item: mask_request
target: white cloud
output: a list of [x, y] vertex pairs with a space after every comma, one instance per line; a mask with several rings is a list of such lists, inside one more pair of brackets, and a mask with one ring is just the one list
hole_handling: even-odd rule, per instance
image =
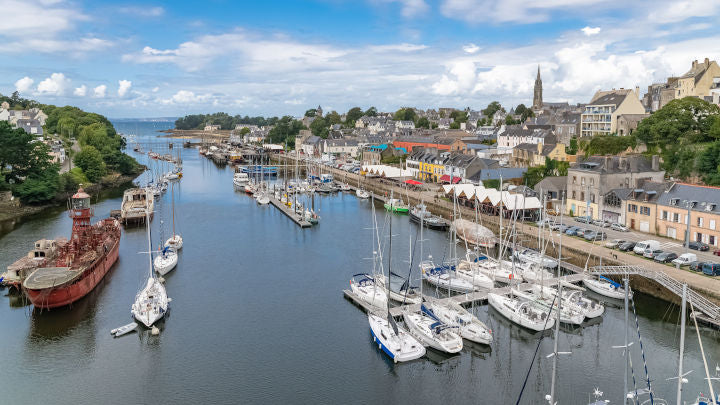
[[596, 35], [600, 33], [601, 29], [600, 27], [593, 27], [587, 26], [581, 29], [581, 31], [587, 36], [591, 36]]
[[21, 93], [25, 93], [29, 91], [32, 87], [34, 80], [27, 76], [25, 76], [15, 82], [15, 87], [17, 91]]
[[37, 92], [41, 94], [54, 95], [59, 96], [64, 95], [66, 88], [70, 85], [70, 80], [66, 78], [64, 74], [60, 73], [53, 73], [50, 77], [45, 79], [38, 84], [37, 88]]
[[107, 86], [103, 84], [98, 86], [93, 89], [93, 97], [98, 98], [104, 98], [106, 94]]
[[469, 54], [473, 54], [479, 51], [480, 49], [480, 47], [479, 47], [473, 43], [468, 43], [470, 44], [467, 44], [462, 47], [463, 51]]
[[156, 87], [152, 88], [152, 90], [151, 90], [153, 93], [157, 93], [160, 89], [157, 85]]
[[212, 95], [208, 94], [200, 94], [196, 95], [193, 91], [185, 90], [181, 90], [177, 92], [169, 99], [161, 100], [165, 104], [176, 104], [187, 105], [192, 104], [205, 103], [213, 100]]
[[121, 13], [129, 14], [142, 17], [155, 17], [162, 16], [165, 12], [164, 8], [159, 6], [153, 7], [142, 6], [134, 7], [129, 6], [118, 8]]
[[673, 23], [683, 21], [690, 18], [711, 16], [720, 12], [720, 3], [716, 0], [687, 0], [683, 1], [673, 1], [652, 8], [654, 11], [649, 15], [648, 19], [657, 23]]
[[399, 3], [401, 7], [401, 15], [406, 18], [410, 18], [418, 16], [426, 13], [429, 9], [429, 7], [425, 0], [373, 0], [374, 2], [379, 3]]
[[[295, 99], [285, 100], [284, 103], [290, 105], [301, 105], [306, 103], [306, 99], [304, 98], [300, 98], [302, 99]], [[329, 111], [330, 111], [329, 107], [328, 110]]]
[[125, 96], [132, 85], [132, 82], [127, 80], [119, 80], [118, 83], [119, 84], [118, 91], [118, 96], [122, 98], [122, 97], [126, 97]]
[[75, 88], [74, 92], [72, 93], [76, 96], [81, 97], [85, 97], [87, 93], [87, 89], [86, 85], [82, 85], [79, 87]]
[[402, 52], [412, 52], [427, 49], [427, 45], [418, 44], [403, 43], [399, 44], [379, 45], [373, 46], [369, 46], [368, 49], [372, 51], [379, 52], [395, 52], [393, 51]]

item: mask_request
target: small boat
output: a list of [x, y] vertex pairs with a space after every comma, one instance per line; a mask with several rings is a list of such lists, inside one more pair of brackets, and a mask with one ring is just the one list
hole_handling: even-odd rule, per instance
[[513, 273], [513, 267], [511, 262], [503, 260], [500, 263], [495, 259], [483, 255], [475, 256], [473, 259], [473, 254], [468, 254], [467, 259], [459, 262], [458, 267], [470, 267], [489, 277], [495, 281], [508, 284], [512, 281], [519, 283], [523, 281], [523, 278], [519, 270]]
[[178, 250], [182, 248], [183, 244], [183, 240], [181, 236], [177, 234], [169, 238], [165, 243], [165, 247], [167, 247], [177, 251]]
[[366, 199], [370, 197], [370, 193], [363, 189], [357, 189], [356, 192], [356, 196], [361, 199]]
[[[134, 222], [141, 222], [152, 219], [154, 207], [154, 197], [156, 194], [156, 190], [151, 190], [148, 188], [132, 188], [124, 191], [123, 200], [121, 204], [121, 223], [128, 224]], [[146, 211], [150, 212], [149, 219], [147, 219], [145, 213]]]
[[548, 318], [550, 314], [549, 311], [533, 307], [527, 302], [494, 293], [488, 293], [488, 304], [502, 315], [517, 324], [526, 328], [536, 331], [541, 331], [553, 328], [555, 321], [553, 317]]
[[235, 187], [241, 188], [245, 186], [249, 181], [249, 177], [247, 173], [244, 173], [240, 172], [242, 173], [235, 173], [233, 177], [233, 183]]
[[126, 325], [111, 330], [111, 334], [115, 337], [119, 337], [129, 333], [137, 329], [138, 324], [135, 322], [133, 322]]
[[304, 219], [314, 225], [318, 223], [320, 218], [315, 211], [314, 211], [310, 209], [306, 209], [304, 213]]
[[[583, 283], [588, 289], [606, 297], [623, 300], [625, 296], [625, 291], [621, 284], [600, 275], [598, 279], [590, 278], [584, 279]], [[630, 292], [630, 296], [632, 296], [632, 292]]]
[[340, 191], [351, 191], [351, 188], [349, 184], [345, 183], [341, 183], [339, 186]]
[[417, 359], [425, 355], [426, 351], [425, 347], [402, 327], [396, 324], [392, 317], [385, 317], [379, 313], [368, 313], [368, 319], [373, 341], [378, 344], [378, 348], [387, 354], [395, 363], [409, 361]]
[[441, 320], [447, 324], [458, 326], [461, 337], [470, 341], [481, 344], [489, 345], [493, 340], [491, 330], [475, 316], [457, 302], [451, 301], [444, 302], [434, 299], [430, 299], [428, 304], [432, 310]]
[[[585, 317], [590, 319], [601, 316], [604, 312], [604, 306], [596, 301], [583, 296], [581, 291], [577, 290], [563, 289], [562, 292], [562, 305], [563, 307], [567, 306], [579, 312], [583, 313]], [[533, 290], [536, 294], [543, 293], [548, 294], [552, 297], [557, 296], [557, 289], [553, 287], [545, 287], [538, 285], [533, 285]]]
[[[420, 304], [422, 301], [422, 297], [419, 293], [415, 288], [409, 286], [409, 284], [406, 279], [399, 291], [392, 290], [391, 288], [386, 288], [385, 284], [385, 278], [384, 274], [379, 274], [374, 277], [377, 284], [388, 290], [390, 299], [397, 302], [408, 304]], [[401, 277], [394, 274], [393, 275], [399, 278]]]
[[490, 289], [494, 288], [494, 280], [481, 272], [476, 268], [472, 266], [461, 266], [462, 262], [455, 267], [455, 276], [459, 278], [469, 282], [473, 285], [478, 289]]
[[424, 226], [430, 229], [439, 230], [447, 230], [450, 225], [447, 221], [440, 216], [434, 215], [430, 212], [424, 204], [418, 204], [409, 211], [409, 217], [411, 222], [420, 223], [422, 222]]
[[249, 194], [253, 194], [256, 192], [257, 188], [252, 182], [248, 182], [250, 183], [245, 184], [244, 189], [245, 192]]
[[445, 290], [447, 290], [464, 293], [475, 291], [473, 284], [465, 280], [455, 277], [451, 277], [450, 272], [454, 273], [455, 267], [450, 265], [436, 266], [431, 262], [427, 261], [420, 264], [423, 279], [434, 285]]
[[159, 255], [155, 257], [154, 262], [153, 260], [154, 267], [158, 274], [162, 275], [166, 274], [175, 268], [178, 262], [178, 256], [176, 251], [168, 247], [164, 247]]
[[392, 198], [388, 199], [386, 203], [384, 203], [384, 208], [388, 211], [399, 213], [408, 213], [409, 207], [405, 204], [399, 199]]
[[[152, 255], [149, 251], [149, 275], [145, 287], [140, 290], [136, 296], [135, 301], [131, 307], [131, 313], [135, 319], [143, 323], [146, 327], [150, 327], [157, 321], [163, 317], [167, 311], [170, 300], [167, 296], [166, 290], [162, 283], [156, 278], [153, 269], [153, 262]], [[151, 241], [150, 226], [147, 226], [148, 249], [151, 249]], [[149, 223], [149, 212], [146, 212], [146, 216]]]
[[555, 275], [539, 265], [535, 263], [524, 262], [520, 263], [515, 262], [515, 271], [522, 275], [523, 279], [529, 282], [534, 283], [542, 283], [547, 280], [555, 278]]
[[[551, 312], [555, 314], [558, 308], [558, 300], [547, 294], [541, 289], [537, 293], [533, 292], [523, 292], [516, 290], [512, 291], [513, 295], [521, 298], [525, 300], [535, 307], [541, 310], [551, 310]], [[581, 325], [585, 318], [584, 314], [569, 306], [560, 306], [560, 322], [573, 325]], [[556, 319], [554, 315], [552, 319]]]
[[362, 301], [374, 307], [381, 309], [386, 308], [388, 304], [388, 299], [383, 286], [376, 282], [373, 276], [362, 273], [360, 274], [355, 274], [350, 282], [351, 291], [357, 295]]
[[270, 200], [269, 195], [265, 192], [260, 192], [255, 194], [255, 198], [258, 204], [262, 205], [266, 205], [269, 204]]
[[458, 335], [458, 327], [446, 324], [437, 317], [432, 310], [423, 304], [421, 304], [421, 312], [413, 312], [407, 311], [403, 313], [403, 318], [410, 334], [423, 344], [437, 350], [448, 353], [457, 353], [462, 350], [463, 346], [462, 338]]
[[517, 250], [512, 255], [521, 261], [540, 265], [546, 268], [554, 268], [558, 266], [558, 262], [555, 260], [543, 255], [539, 252], [532, 249], [526, 248], [527, 249]]

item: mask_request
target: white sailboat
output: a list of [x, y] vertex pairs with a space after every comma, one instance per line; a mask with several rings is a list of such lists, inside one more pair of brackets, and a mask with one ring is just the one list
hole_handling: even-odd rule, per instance
[[607, 297], [615, 299], [624, 299], [625, 295], [625, 290], [620, 284], [601, 276], [598, 278], [587, 278], [583, 280], [583, 284], [590, 290]]
[[461, 261], [455, 268], [455, 276], [469, 282], [477, 289], [490, 289], [494, 288], [494, 281], [490, 277], [483, 273], [475, 266], [467, 266], [465, 261]]
[[[539, 293], [529, 292], [523, 292], [516, 290], [511, 291], [513, 295], [519, 297], [527, 302], [532, 306], [544, 310], [551, 310], [553, 314], [558, 310], [559, 301], [544, 293], [542, 289], [547, 287], [542, 287]], [[568, 306], [564, 306], [560, 305], [560, 322], [573, 325], [581, 325], [585, 318], [584, 314]]]
[[475, 259], [469, 254], [467, 259], [459, 262], [458, 267], [469, 267], [489, 277], [495, 281], [507, 284], [514, 281], [520, 284], [523, 280], [522, 275], [518, 272], [514, 273], [512, 270], [512, 262], [502, 260], [499, 262], [495, 259], [487, 256], [481, 255]]
[[450, 276], [454, 266], [445, 265], [441, 266], [437, 266], [428, 260], [421, 263], [420, 266], [423, 279], [436, 286], [444, 290], [448, 290], [463, 293], [471, 292], [475, 290], [474, 285], [470, 282], [460, 278]]
[[555, 323], [554, 319], [548, 315], [550, 315], [549, 311], [535, 307], [526, 302], [506, 296], [493, 293], [488, 293], [488, 303], [503, 316], [515, 323], [526, 328], [537, 331], [541, 331], [549, 329], [553, 327]]
[[[561, 294], [562, 296], [562, 305], [573, 309], [584, 314], [585, 317], [589, 319], [599, 317], [604, 313], [605, 307], [598, 302], [582, 295], [582, 292], [578, 290], [563, 289]], [[532, 290], [537, 294], [544, 290], [544, 293], [554, 297], [557, 295], [557, 289], [553, 287], [545, 287], [538, 285], [534, 285]]]
[[411, 334], [423, 344], [437, 350], [449, 353], [456, 353], [462, 350], [463, 344], [462, 339], [457, 331], [458, 327], [446, 324], [439, 319], [425, 304], [421, 304], [421, 312], [411, 312], [407, 310], [403, 314], [403, 318], [410, 334]]
[[178, 262], [178, 255], [176, 251], [168, 247], [164, 247], [160, 252], [155, 258], [153, 262], [156, 272], [161, 275], [165, 275], [175, 268]]
[[[407, 331], [395, 322], [390, 313], [389, 302], [384, 312], [368, 313], [368, 319], [373, 341], [378, 344], [378, 348], [382, 350], [395, 362], [401, 362], [413, 360], [422, 357], [426, 352], [425, 347]], [[390, 222], [390, 230], [389, 263], [391, 263], [392, 243], [392, 222]], [[391, 272], [388, 264], [388, 281], [385, 287], [389, 289]], [[374, 203], [373, 204], [373, 219], [374, 225], [376, 220], [375, 218]]]
[[370, 193], [363, 189], [357, 189], [356, 192], [356, 196], [361, 199], [366, 199], [370, 197]]
[[175, 223], [175, 216], [174, 193], [174, 184], [171, 188], [172, 213], [173, 236], [165, 242], [165, 246], [173, 249], [176, 251], [183, 247], [183, 240], [181, 235], [176, 232]]
[[351, 291], [357, 295], [362, 301], [373, 307], [380, 309], [386, 308], [388, 304], [388, 298], [383, 285], [380, 285], [372, 275], [363, 273], [354, 275], [350, 282]]
[[[147, 226], [147, 232], [149, 253], [149, 275], [145, 287], [138, 292], [134, 303], [131, 308], [131, 312], [134, 318], [142, 323], [147, 327], [151, 327], [154, 323], [163, 317], [167, 311], [169, 300], [165, 288], [155, 276], [153, 270], [153, 264], [151, 247], [150, 226]], [[146, 212], [146, 217], [149, 222], [149, 213]]]
[[532, 249], [527, 248], [513, 252], [513, 256], [514, 256], [519, 260], [523, 262], [531, 263], [539, 265], [546, 268], [553, 268], [557, 267], [558, 263], [557, 261], [546, 256], [539, 252]]
[[428, 299], [428, 305], [437, 316], [441, 320], [447, 324], [457, 326], [461, 337], [470, 341], [481, 344], [489, 345], [493, 339], [491, 330], [473, 314], [456, 302], [450, 301], [443, 303], [435, 299]]

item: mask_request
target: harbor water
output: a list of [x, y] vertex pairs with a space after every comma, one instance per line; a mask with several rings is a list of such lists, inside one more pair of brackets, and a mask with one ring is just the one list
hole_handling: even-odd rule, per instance
[[[259, 206], [254, 199], [232, 188], [232, 167], [220, 167], [198, 154], [197, 149], [182, 149], [177, 139], [172, 153], [182, 152], [184, 177], [175, 184], [176, 229], [185, 239], [177, 268], [165, 277], [171, 309], [157, 337], [145, 329], [114, 339], [108, 331], [131, 321], [130, 308], [148, 273], [146, 232], [141, 226], [123, 229], [118, 263], [94, 291], [71, 307], [41, 312], [33, 309], [20, 295], [7, 289], [0, 290], [0, 403], [153, 404], [268, 404], [364, 404], [377, 403], [422, 404], [453, 403], [500, 404], [515, 403], [524, 385], [522, 404], [541, 404], [550, 391], [553, 333], [537, 334], [518, 327], [484, 304], [473, 309], [492, 330], [495, 340], [489, 347], [466, 343], [461, 353], [450, 357], [428, 349], [428, 356], [406, 364], [394, 364], [372, 343], [366, 314], [341, 294], [354, 274], [372, 270], [372, 213], [370, 201], [357, 199], [353, 193], [315, 196], [315, 207], [321, 217], [320, 225], [303, 230], [272, 206]], [[622, 350], [611, 348], [623, 344], [625, 327], [622, 303], [607, 300], [604, 316], [577, 329], [562, 328], [558, 337], [559, 350], [572, 353], [558, 358], [557, 398], [560, 404], [586, 404], [597, 386], [614, 405], [622, 402], [624, 356]], [[638, 330], [655, 396], [674, 401], [677, 381], [667, 379], [677, 374], [679, 331], [678, 306], [636, 293], [637, 326], [634, 312], [630, 309], [630, 336], [635, 385], [644, 389], [647, 379], [638, 341]], [[0, 240], [0, 268], [4, 268], [28, 251], [37, 239], [70, 236], [71, 220], [63, 210], [52, 210], [4, 227]], [[393, 236], [392, 270], [405, 275], [411, 267], [409, 243], [419, 244], [418, 227], [402, 215], [391, 215]], [[691, 403], [699, 392], [708, 392], [696, 331], [687, 324], [684, 371], [693, 370], [684, 386], [684, 399]], [[134, 133], [146, 152], [169, 142], [154, 132], [172, 124], [117, 122], [118, 132]], [[157, 204], [152, 227], [154, 248], [171, 234], [170, 189]], [[452, 255], [446, 232], [424, 231], [423, 254], [439, 261]], [[97, 220], [120, 207], [122, 189], [92, 196]], [[720, 356], [718, 333], [703, 326], [699, 327], [712, 375]], [[379, 203], [377, 213], [383, 244], [387, 244], [386, 214]], [[414, 246], [413, 271], [416, 281], [420, 247]], [[148, 163], [146, 156], [131, 152], [142, 163]]]

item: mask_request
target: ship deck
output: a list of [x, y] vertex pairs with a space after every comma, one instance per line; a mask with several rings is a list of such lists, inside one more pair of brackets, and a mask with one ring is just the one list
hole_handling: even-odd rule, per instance
[[82, 273], [82, 269], [71, 269], [67, 267], [49, 267], [45, 268], [41, 268], [31, 273], [25, 280], [23, 284], [25, 288], [35, 290], [49, 288], [62, 285], [72, 280]]

